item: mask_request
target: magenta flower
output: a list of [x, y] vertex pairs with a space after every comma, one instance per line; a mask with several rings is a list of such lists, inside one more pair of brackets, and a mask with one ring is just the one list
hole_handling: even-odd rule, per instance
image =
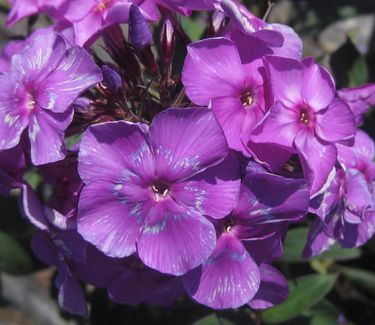
[[236, 45], [231, 40], [224, 38], [213, 38], [193, 43], [188, 46], [188, 51], [183, 70], [182, 79], [187, 96], [196, 104], [206, 106], [210, 105], [225, 134], [230, 148], [248, 154], [248, 149], [241, 143], [241, 135], [244, 131], [251, 132], [255, 125], [264, 117], [265, 109], [264, 79], [260, 71], [262, 60], [257, 60], [247, 65], [242, 64]]
[[130, 256], [137, 251], [144, 264], [163, 273], [178, 275], [182, 274], [202, 263], [211, 253], [215, 245], [216, 238], [213, 225], [203, 215], [208, 215], [214, 218], [222, 218], [232, 210], [239, 192], [239, 168], [231, 154], [226, 160], [228, 149], [224, 134], [210, 111], [202, 108], [192, 109], [171, 109], [161, 113], [155, 117], [149, 129], [145, 126], [123, 122], [108, 123], [90, 127], [83, 137], [79, 157], [79, 174], [86, 184], [80, 197], [78, 219], [78, 230], [85, 239], [109, 256], [116, 257]]
[[337, 96], [344, 101], [349, 105], [355, 117], [357, 125], [363, 124], [364, 116], [370, 108], [375, 105], [375, 85], [374, 83], [368, 84], [357, 87], [349, 88], [344, 88], [337, 91]]
[[343, 168], [337, 169], [335, 177], [329, 185], [326, 191], [314, 198], [311, 203], [311, 209], [318, 217], [311, 227], [307, 243], [304, 252], [304, 257], [309, 257], [317, 255], [326, 250], [337, 241], [344, 247], [355, 247], [363, 244], [369, 240], [375, 232], [375, 201], [373, 184], [375, 180], [375, 165], [373, 161], [375, 154], [374, 143], [365, 133], [359, 130], [357, 133], [354, 146], [350, 148], [342, 145], [338, 145], [338, 159]]
[[17, 145], [23, 132], [27, 129], [31, 145], [31, 156], [33, 164], [38, 165], [63, 159], [65, 155], [64, 132], [72, 120], [73, 112], [71, 105], [80, 94], [102, 79], [101, 72], [87, 52], [81, 48], [75, 47], [68, 49], [64, 40], [60, 35], [48, 30], [39, 30], [30, 37], [25, 48], [21, 53], [13, 55], [10, 70], [0, 75], [0, 150], [12, 148]]
[[251, 138], [254, 142], [263, 143], [273, 143], [285, 148], [292, 149], [299, 155], [305, 177], [310, 182], [312, 195], [320, 189], [327, 179], [335, 164], [337, 157], [336, 143], [350, 143], [356, 132], [354, 117], [348, 105], [344, 102], [335, 98], [335, 84], [329, 73], [322, 67], [316, 64], [310, 59], [306, 59], [301, 62], [292, 59], [275, 56], [268, 56], [265, 60], [267, 74], [270, 81], [275, 103], [266, 115], [260, 125], [254, 130], [254, 134]]
[[215, 309], [235, 308], [251, 302], [251, 306], [258, 309], [266, 308], [279, 303], [287, 297], [287, 286], [286, 281], [280, 273], [269, 265], [264, 264], [282, 255], [281, 239], [288, 223], [297, 222], [304, 218], [307, 212], [309, 197], [309, 190], [305, 181], [288, 179], [262, 171], [257, 168], [249, 168], [249, 173], [243, 180], [238, 204], [226, 218], [214, 221], [218, 237], [215, 248], [210, 256], [197, 268], [184, 275], [184, 284], [188, 294], [200, 303]]
[[63, 10], [62, 8], [66, 0], [8, 0], [11, 6], [11, 10], [8, 17], [7, 24], [12, 25], [24, 18], [34, 15], [42, 13], [46, 13], [53, 17], [58, 17], [59, 13]]
[[[267, 54], [271, 54], [298, 59], [302, 57], [302, 41], [292, 28], [288, 26], [280, 24], [270, 24], [257, 17], [244, 6], [233, 0], [221, 0], [220, 5], [222, 10], [231, 20], [225, 32], [225, 36], [233, 40], [237, 45], [242, 62], [246, 63], [250, 62]], [[250, 51], [248, 44], [252, 44], [255, 49]]]
[[67, 5], [67, 9], [64, 18], [73, 24], [76, 44], [88, 46], [92, 44], [106, 29], [115, 24], [128, 23], [130, 9], [132, 5], [138, 6], [141, 13], [147, 21], [157, 21], [159, 18], [159, 13], [157, 5], [166, 6], [172, 9], [178, 10], [180, 9], [183, 14], [185, 10], [176, 6], [168, 0], [148, 0], [144, 1], [140, 0], [71, 0]]

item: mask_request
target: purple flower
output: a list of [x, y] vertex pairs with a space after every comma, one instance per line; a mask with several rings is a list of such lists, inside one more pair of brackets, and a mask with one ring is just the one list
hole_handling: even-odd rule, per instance
[[32, 239], [31, 245], [34, 252], [40, 260], [49, 265], [57, 267], [58, 273], [54, 283], [58, 289], [58, 299], [60, 306], [71, 313], [83, 316], [87, 316], [87, 308], [85, 296], [80, 284], [73, 270], [75, 263], [86, 263], [86, 258], [87, 244], [75, 230], [70, 230], [62, 231], [53, 224], [49, 222], [44, 213], [43, 207], [38, 198], [31, 188], [24, 184], [21, 194], [21, 207], [24, 214], [35, 226], [41, 230], [34, 235]]
[[299, 155], [305, 177], [310, 182], [312, 195], [320, 189], [327, 179], [335, 164], [337, 157], [336, 143], [350, 144], [356, 132], [354, 117], [348, 105], [344, 102], [335, 98], [335, 84], [330, 74], [322, 67], [314, 63], [313, 59], [306, 59], [301, 62], [297, 60], [275, 56], [268, 56], [265, 60], [267, 75], [270, 81], [275, 103], [268, 112], [259, 126], [255, 129], [254, 134], [251, 138], [254, 142], [263, 143], [273, 143], [285, 148], [292, 149]]
[[6, 150], [0, 151], [0, 195], [9, 195], [11, 189], [21, 187], [23, 182], [22, 177], [24, 171], [26, 167], [26, 163], [25, 154], [22, 146], [20, 144], [14, 148]]
[[36, 14], [45, 13], [49, 14], [53, 17], [57, 16], [61, 13], [63, 4], [67, 1], [65, 0], [8, 0], [11, 5], [11, 10], [8, 17], [7, 24], [12, 25], [26, 17], [28, 17]]
[[211, 253], [214, 247], [216, 238], [213, 225], [202, 215], [208, 215], [214, 218], [222, 218], [232, 210], [239, 192], [239, 167], [232, 155], [225, 159], [228, 154], [228, 147], [222, 130], [209, 110], [201, 108], [171, 109], [156, 115], [149, 129], [146, 125], [141, 125], [124, 122], [107, 123], [90, 127], [83, 137], [79, 157], [79, 173], [86, 185], [82, 192], [79, 203], [78, 230], [85, 239], [109, 256], [116, 257], [130, 256], [137, 251], [144, 264], [163, 273], [178, 275], [182, 274], [202, 263]]
[[325, 191], [312, 200], [311, 205], [311, 211], [315, 213], [318, 217], [311, 227], [304, 253], [305, 258], [317, 255], [326, 250], [337, 241], [344, 247], [355, 247], [363, 244], [368, 241], [375, 232], [375, 206], [374, 189], [373, 184], [375, 180], [375, 164], [373, 163], [374, 153], [374, 143], [364, 132], [359, 130], [357, 133], [354, 146], [351, 148], [344, 146], [338, 144], [338, 159], [343, 168], [338, 168], [335, 176]]
[[349, 105], [355, 117], [357, 125], [363, 124], [364, 116], [370, 108], [375, 105], [375, 85], [373, 82], [372, 84], [368, 84], [357, 87], [340, 89], [337, 93], [337, 96], [344, 101]]
[[108, 293], [111, 300], [118, 303], [130, 305], [136, 305], [142, 303], [146, 303], [159, 306], [168, 307], [185, 292], [182, 283], [181, 277], [176, 277], [160, 273], [147, 267], [135, 256], [131, 256], [131, 257], [119, 260], [117, 260], [118, 273], [113, 278], [108, 287]]
[[11, 59], [13, 55], [22, 52], [25, 46], [25, 42], [20, 40], [16, 40], [18, 41], [12, 41], [6, 44], [2, 51], [1, 55], [0, 56], [0, 72], [4, 72], [8, 71], [11, 65]]
[[223, 219], [213, 220], [215, 225], [218, 237], [215, 248], [210, 256], [197, 268], [186, 274], [183, 278], [185, 287], [189, 295], [200, 303], [216, 309], [235, 308], [248, 303], [254, 308], [260, 309], [269, 307], [280, 302], [287, 297], [287, 286], [286, 281], [280, 273], [269, 265], [263, 264], [281, 256], [282, 252], [281, 240], [285, 232], [288, 223], [300, 221], [306, 215], [309, 199], [309, 190], [305, 181], [288, 179], [262, 171], [258, 167], [252, 168], [250, 165], [249, 173], [243, 180], [238, 204], [230, 214]]
[[266, 109], [265, 98], [264, 79], [260, 71], [262, 60], [256, 60], [246, 66], [242, 64], [236, 45], [231, 40], [224, 38], [213, 38], [193, 43], [188, 46], [188, 51], [183, 70], [182, 79], [187, 96], [196, 104], [206, 106], [210, 105], [224, 132], [230, 147], [236, 150], [248, 155], [248, 151], [241, 141], [241, 135], [244, 131], [251, 132], [255, 125], [263, 118]]
[[[220, 4], [223, 11], [231, 20], [225, 32], [225, 36], [233, 40], [237, 45], [242, 62], [247, 63], [252, 61], [257, 58], [261, 58], [263, 55], [270, 54], [300, 59], [302, 55], [302, 41], [299, 36], [295, 33], [293, 29], [288, 26], [280, 24], [269, 24], [257, 17], [244, 6], [232, 0], [222, 0]], [[253, 44], [256, 50], [249, 51], [249, 43]]]
[[73, 114], [72, 104], [79, 94], [101, 80], [102, 76], [100, 70], [95, 64], [87, 52], [79, 47], [67, 48], [65, 41], [60, 35], [48, 30], [39, 30], [31, 36], [21, 53], [13, 55], [10, 70], [0, 75], [0, 150], [12, 148], [17, 145], [23, 132], [27, 129], [31, 145], [31, 156], [33, 164], [38, 165], [63, 159], [65, 155], [64, 132], [72, 120]]
[[83, 186], [83, 184], [78, 174], [78, 166], [76, 158], [68, 157], [63, 160], [55, 163], [45, 165], [41, 167], [41, 172], [45, 182], [52, 187], [52, 193], [45, 205], [44, 212], [49, 221], [62, 230], [76, 228], [76, 221], [79, 196]]

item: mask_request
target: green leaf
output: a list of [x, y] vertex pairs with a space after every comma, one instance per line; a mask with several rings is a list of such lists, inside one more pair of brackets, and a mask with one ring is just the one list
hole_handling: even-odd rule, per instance
[[12, 237], [6, 233], [0, 230], [0, 270], [13, 275], [19, 275], [28, 273], [32, 272], [33, 268], [33, 264], [31, 259], [26, 250]]
[[286, 239], [284, 245], [284, 254], [281, 260], [288, 262], [306, 262], [306, 260], [302, 259], [301, 255], [307, 238], [308, 228], [304, 227], [295, 228], [288, 231]]
[[310, 322], [309, 325], [336, 325], [338, 321], [339, 313], [339, 312], [335, 306], [329, 301], [325, 299], [323, 299], [306, 312], [303, 314], [310, 318]]
[[341, 266], [337, 268], [342, 274], [353, 282], [365, 290], [370, 293], [375, 294], [375, 273], [374, 273], [367, 271], [349, 267], [343, 267]]
[[193, 325], [220, 325], [220, 322], [215, 314], [211, 314], [193, 323]]
[[327, 275], [313, 274], [297, 278], [295, 285], [291, 285], [288, 299], [281, 304], [265, 311], [262, 314], [262, 318], [265, 323], [280, 323], [294, 318], [300, 315], [318, 302], [332, 289], [337, 277], [335, 274]]
[[[288, 262], [306, 262], [309, 261], [301, 257], [305, 243], [307, 238], [308, 228], [304, 227], [300, 227], [289, 230], [284, 244], [284, 255], [282, 260]], [[349, 249], [340, 248], [339, 244], [334, 244], [329, 250], [313, 258], [319, 260], [330, 259], [338, 261], [343, 261], [357, 258], [361, 255], [361, 251], [357, 248]]]
[[191, 18], [185, 17], [181, 17], [181, 24], [183, 28], [192, 41], [195, 41], [200, 39], [204, 31], [204, 24], [202, 24], [198, 21]]

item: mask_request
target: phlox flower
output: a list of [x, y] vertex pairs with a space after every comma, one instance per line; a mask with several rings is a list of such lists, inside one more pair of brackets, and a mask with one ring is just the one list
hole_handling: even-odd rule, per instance
[[11, 6], [11, 9], [8, 17], [7, 24], [12, 25], [21, 20], [27, 17], [38, 14], [42, 13], [46, 13], [53, 17], [58, 17], [63, 10], [63, 6], [66, 2], [66, 0], [8, 0]]
[[79, 203], [78, 222], [78, 231], [86, 240], [111, 257], [126, 257], [138, 252], [139, 257], [145, 265], [161, 272], [176, 275], [181, 275], [202, 263], [211, 253], [215, 245], [216, 237], [213, 225], [204, 215], [208, 215], [214, 218], [222, 218], [232, 210], [238, 195], [240, 182], [238, 165], [232, 155], [228, 156], [228, 147], [223, 133], [212, 112], [203, 108], [188, 108], [184, 109], [169, 109], [157, 115], [149, 128], [145, 125], [134, 124], [122, 121], [91, 126], [85, 133], [80, 146], [79, 161], [79, 173], [86, 185], [82, 191]]
[[271, 85], [274, 100], [274, 104], [254, 131], [251, 140], [260, 143], [271, 143], [276, 144], [284, 148], [291, 149], [299, 155], [305, 177], [310, 183], [312, 196], [316, 193], [326, 181], [336, 162], [337, 156], [336, 143], [342, 143], [350, 145], [353, 141], [356, 130], [353, 114], [347, 104], [341, 100], [335, 98], [335, 85], [333, 79], [327, 70], [317, 64], [311, 59], [306, 59], [301, 62], [297, 60], [275, 56], [268, 56], [264, 59], [267, 76]]
[[251, 132], [254, 127], [263, 117], [266, 111], [266, 102], [264, 85], [265, 81], [261, 72], [262, 60], [256, 60], [246, 65], [242, 64], [237, 48], [234, 42], [226, 38], [219, 37], [196, 42], [188, 46], [188, 54], [185, 61], [182, 76], [182, 81], [185, 87], [185, 91], [190, 100], [199, 105], [210, 106], [221, 126], [231, 148], [247, 154], [247, 148], [241, 143], [241, 135], [244, 131]]
[[101, 72], [87, 52], [81, 48], [77, 47], [68, 48], [66, 42], [60, 35], [49, 30], [39, 30], [29, 37], [22, 52], [12, 55], [9, 70], [0, 75], [0, 150], [12, 148], [17, 145], [23, 132], [27, 129], [31, 147], [31, 160], [36, 165], [41, 165], [63, 159], [65, 155], [64, 132], [71, 122], [73, 115], [73, 110], [71, 105], [80, 94], [101, 80], [102, 76]]
[[357, 132], [354, 146], [350, 148], [345, 146], [338, 145], [338, 159], [341, 166], [337, 167], [336, 175], [335, 176], [325, 191], [312, 200], [311, 205], [311, 210], [317, 215], [317, 219], [312, 223], [304, 253], [305, 258], [317, 255], [326, 250], [337, 241], [344, 247], [355, 247], [363, 244], [368, 241], [375, 232], [375, 199], [374, 195], [375, 165], [373, 161], [375, 153], [373, 141], [362, 131]]
[[306, 181], [289, 179], [269, 173], [256, 166], [247, 167], [248, 174], [243, 178], [238, 204], [224, 219], [213, 220], [218, 236], [215, 248], [210, 256], [197, 268], [187, 273], [183, 278], [185, 287], [189, 295], [202, 304], [217, 309], [236, 308], [249, 303], [252, 308], [259, 309], [268, 308], [283, 301], [287, 297], [288, 290], [285, 278], [274, 268], [268, 263], [282, 255], [282, 241], [288, 224], [302, 220], [306, 216], [309, 200], [309, 191]]
[[337, 96], [344, 101], [349, 105], [355, 117], [356, 122], [357, 126], [363, 124], [365, 114], [367, 113], [369, 109], [375, 105], [375, 83], [371, 83], [351, 88], [344, 88], [337, 91]]

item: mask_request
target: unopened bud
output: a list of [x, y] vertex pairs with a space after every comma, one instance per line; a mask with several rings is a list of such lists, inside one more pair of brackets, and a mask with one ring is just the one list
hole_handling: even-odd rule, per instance
[[131, 4], [129, 15], [129, 41], [134, 47], [138, 49], [142, 49], [148, 46], [152, 43], [152, 35], [148, 24], [137, 6]]
[[103, 65], [102, 67], [103, 77], [103, 84], [110, 90], [115, 93], [119, 91], [123, 87], [123, 83], [121, 77], [116, 70], [107, 65]]

